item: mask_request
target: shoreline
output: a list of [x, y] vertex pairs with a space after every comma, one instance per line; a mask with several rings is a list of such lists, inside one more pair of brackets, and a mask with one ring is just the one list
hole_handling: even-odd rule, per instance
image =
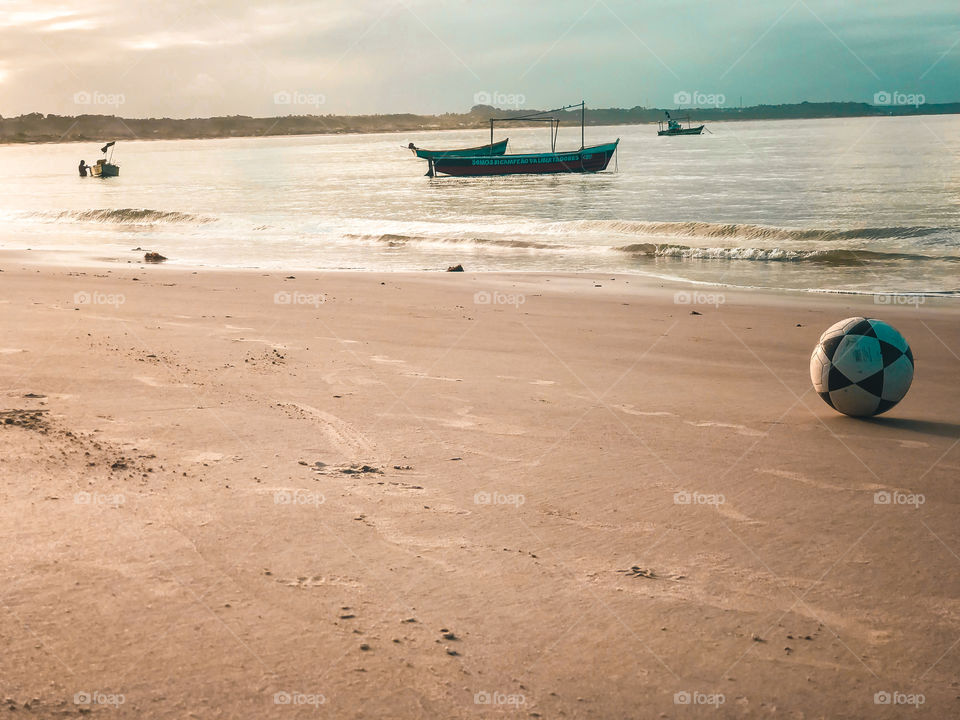
[[[293, 265], [270, 267], [249, 266], [241, 267], [182, 264], [169, 260], [156, 263], [145, 263], [142, 258], [126, 260], [120, 257], [82, 257], [83, 251], [12, 249], [0, 248], [0, 263], [20, 263], [24, 265], [57, 269], [100, 269], [115, 270], [136, 268], [142, 270], [156, 270], [175, 273], [257, 273], [264, 274], [293, 272], [371, 276], [430, 277], [448, 272], [443, 268], [408, 270], [361, 269], [353, 268], [321, 268]], [[482, 276], [509, 276], [602, 278], [611, 276], [640, 283], [667, 285], [678, 287], [711, 288], [723, 291], [780, 295], [801, 297], [810, 296], [847, 296], [867, 298], [890, 298], [887, 302], [874, 300], [877, 307], [911, 305], [910, 298], [921, 299], [923, 304], [930, 300], [952, 301], [960, 298], [960, 290], [930, 291], [863, 290], [824, 288], [797, 288], [741, 285], [683, 278], [660, 274], [637, 272], [627, 272], [535, 270], [472, 270], [465, 266], [463, 274]], [[63, 257], [65, 253], [73, 256], [68, 260]], [[147, 252], [143, 249], [128, 252]]]

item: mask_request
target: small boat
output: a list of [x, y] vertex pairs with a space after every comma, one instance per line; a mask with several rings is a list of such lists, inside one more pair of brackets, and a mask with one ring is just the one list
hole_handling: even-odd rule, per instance
[[[111, 150], [115, 145], [115, 141], [111, 141], [102, 147], [100, 152], [104, 154], [104, 158], [99, 159], [96, 163], [89, 167], [92, 177], [115, 177], [119, 175], [119, 165], [113, 163], [113, 150]], [[106, 153], [110, 149], [110, 156], [107, 160]]]
[[[665, 110], [667, 118], [665, 129], [663, 120], [658, 122], [659, 127], [658, 136], [693, 135], [700, 135], [704, 129], [704, 125], [693, 127], [690, 126], [690, 117], [675, 119], [671, 118], [670, 113]], [[683, 128], [681, 123], [682, 119], [687, 121], [687, 127]]]
[[504, 155], [509, 139], [505, 139], [494, 143], [470, 148], [443, 150], [429, 150], [415, 147], [414, 143], [410, 143], [408, 147], [418, 158], [425, 159], [432, 159], [446, 157], [458, 157], [482, 155]]
[[[487, 147], [492, 147], [495, 122], [549, 122], [551, 138], [551, 152], [505, 155], [486, 154], [448, 155], [427, 158], [429, 167], [427, 175], [433, 177], [437, 174], [456, 176], [480, 176], [522, 174], [589, 173], [604, 171], [618, 148], [619, 138], [611, 143], [587, 147], [584, 143], [585, 102], [579, 104], [517, 117], [490, 118], [491, 144]], [[561, 153], [556, 150], [556, 141], [561, 117], [556, 114], [578, 106], [581, 110], [581, 148]]]

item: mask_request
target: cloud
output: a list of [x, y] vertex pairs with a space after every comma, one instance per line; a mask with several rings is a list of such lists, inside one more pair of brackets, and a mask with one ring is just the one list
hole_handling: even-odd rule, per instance
[[324, 95], [322, 112], [341, 113], [464, 111], [479, 91], [524, 95], [528, 106], [549, 107], [584, 98], [593, 106], [669, 105], [679, 90], [742, 96], [747, 104], [847, 99], [868, 101], [880, 89], [922, 92], [932, 102], [958, 99], [955, 79], [960, 69], [960, 47], [950, 48], [960, 34], [954, 0], [876, 1], [866, 6], [822, 0], [777, 4], [759, 0], [731, 0], [709, 3], [680, 0], [641, 5], [632, 0], [555, 0], [549, 8], [507, 0], [299, 0], [241, 3], [223, 0], [132, 3], [121, 0], [6, 0], [0, 10], [0, 113], [7, 115], [36, 111], [75, 114], [74, 94], [84, 91], [125, 96], [124, 115], [189, 117], [201, 114], [275, 115], [274, 93], [284, 90]]

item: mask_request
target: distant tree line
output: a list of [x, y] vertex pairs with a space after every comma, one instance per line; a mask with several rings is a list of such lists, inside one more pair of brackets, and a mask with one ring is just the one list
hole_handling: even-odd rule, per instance
[[[488, 127], [490, 117], [513, 117], [536, 112], [532, 108], [504, 110], [478, 104], [467, 113], [450, 113], [438, 115], [391, 114], [351, 116], [323, 115], [304, 115], [264, 118], [240, 116], [182, 119], [160, 118], [124, 118], [108, 115], [64, 116], [36, 113], [7, 118], [0, 116], [0, 143], [89, 141], [98, 142], [107, 139], [176, 139], [388, 132], [408, 132]], [[764, 105], [742, 108], [720, 107], [680, 109], [647, 108], [643, 107], [594, 109], [587, 107], [586, 123], [590, 125], [627, 125], [651, 123], [664, 119], [667, 110], [677, 117], [688, 115], [698, 122], [946, 114], [960, 114], [960, 103], [879, 106], [853, 102], [803, 103], [798, 104]], [[579, 110], [566, 112], [569, 117], [565, 124], [579, 124]]]

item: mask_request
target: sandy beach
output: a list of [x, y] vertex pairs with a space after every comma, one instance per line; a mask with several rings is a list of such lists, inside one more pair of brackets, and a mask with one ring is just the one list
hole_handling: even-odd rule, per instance
[[[870, 296], [750, 292], [665, 283], [634, 276], [526, 274], [235, 272], [115, 263], [80, 267], [36, 263], [25, 253], [0, 255], [0, 386], [0, 526], [6, 550], [0, 559], [0, 698], [12, 717], [246, 718], [259, 717], [422, 718], [951, 717], [960, 713], [960, 540], [956, 518], [960, 496], [960, 308], [952, 301], [877, 305]], [[815, 396], [807, 362], [821, 332], [836, 321], [857, 314], [893, 323], [912, 344], [918, 372], [908, 396], [884, 417], [867, 421], [841, 417]]]

